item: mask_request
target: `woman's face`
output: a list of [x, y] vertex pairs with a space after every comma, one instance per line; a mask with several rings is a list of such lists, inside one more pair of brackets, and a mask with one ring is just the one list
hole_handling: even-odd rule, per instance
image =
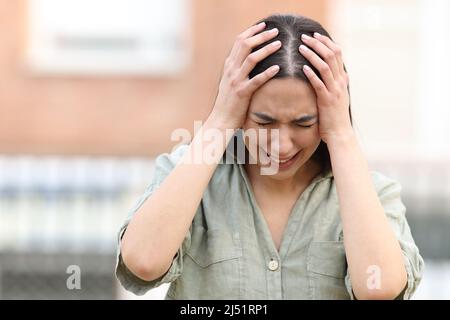
[[[261, 129], [267, 129], [267, 142], [262, 138], [265, 134], [257, 134], [256, 145], [249, 139], [244, 139], [248, 150], [253, 159], [257, 159], [257, 165], [261, 167], [275, 166], [279, 168], [271, 178], [279, 180], [293, 177], [308, 161], [315, 152], [321, 141], [319, 133], [318, 116], [316, 102], [316, 96], [312, 87], [304, 81], [293, 78], [271, 79], [253, 94], [246, 120], [243, 127], [246, 136], [251, 136], [250, 132], [254, 130], [259, 133]], [[278, 129], [279, 139], [271, 139], [271, 129]], [[269, 156], [269, 164], [262, 162], [258, 154], [259, 153]]]

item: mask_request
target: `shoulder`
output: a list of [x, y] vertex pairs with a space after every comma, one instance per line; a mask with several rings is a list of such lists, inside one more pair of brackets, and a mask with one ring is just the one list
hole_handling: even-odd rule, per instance
[[[402, 187], [399, 181], [380, 172], [374, 170], [370, 170], [370, 175], [372, 182], [373, 186], [375, 190], [379, 196], [389, 194], [398, 194], [402, 191]], [[333, 174], [332, 173], [328, 175], [327, 174], [326, 178], [331, 178], [332, 184], [334, 188], [336, 188]]]
[[[169, 152], [163, 153], [158, 155], [155, 159], [155, 175], [166, 175], [175, 168], [175, 167], [181, 160], [189, 148], [189, 144], [183, 144], [176, 146]], [[238, 172], [238, 165], [235, 163], [228, 163], [223, 161], [218, 164], [210, 181], [210, 184], [222, 183], [229, 180], [226, 178]]]
[[[378, 171], [372, 170], [370, 170], [370, 174], [372, 182], [374, 186], [377, 191], [381, 191], [386, 188], [393, 187], [397, 188], [401, 188], [399, 181], [382, 173]], [[323, 175], [321, 180], [330, 181], [334, 184], [334, 176], [331, 170]]]
[[174, 168], [179, 162], [188, 149], [189, 145], [185, 144], [180, 145], [176, 146], [169, 152], [163, 153], [158, 155], [155, 159], [155, 166], [158, 168], [168, 169], [169, 170]]
[[402, 187], [399, 181], [393, 178], [389, 177], [384, 174], [377, 171], [371, 171], [371, 175], [373, 184], [376, 191], [378, 195], [395, 194], [393, 193], [398, 194], [402, 191]]
[[[370, 175], [373, 186], [379, 198], [392, 197], [400, 197], [402, 187], [399, 181], [380, 172], [374, 170], [370, 170]], [[320, 184], [325, 185], [325, 189], [329, 188], [330, 192], [329, 196], [336, 201], [338, 201], [337, 190], [336, 183], [332, 171], [331, 171], [319, 177]]]

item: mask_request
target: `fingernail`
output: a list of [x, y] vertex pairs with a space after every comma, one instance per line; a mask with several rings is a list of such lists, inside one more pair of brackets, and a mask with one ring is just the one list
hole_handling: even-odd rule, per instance
[[320, 33], [316, 32], [314, 33], [314, 37], [318, 38], [322, 36]]
[[305, 34], [302, 34], [302, 39], [307, 40], [311, 39], [311, 37]]
[[278, 72], [280, 67], [277, 65], [275, 65], [271, 67], [271, 72]]
[[258, 24], [258, 28], [259, 27], [265, 26], [265, 22], [262, 22]]
[[311, 69], [308, 65], [304, 65], [303, 68], [307, 71], [311, 71]]
[[299, 49], [302, 51], [306, 52], [308, 49], [305, 45], [300, 45]]
[[276, 28], [274, 28], [269, 31], [272, 33], [278, 33], [278, 29]]
[[282, 42], [278, 40], [273, 42], [270, 44], [274, 47], [278, 47], [281, 43]]

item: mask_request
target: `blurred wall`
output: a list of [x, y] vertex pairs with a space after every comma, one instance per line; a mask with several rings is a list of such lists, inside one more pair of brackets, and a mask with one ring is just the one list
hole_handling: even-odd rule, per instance
[[169, 140], [172, 129], [182, 127], [193, 131], [193, 120], [205, 119], [213, 105], [223, 63], [233, 43], [235, 36], [260, 18], [275, 12], [292, 12], [312, 17], [327, 26], [327, 0], [307, 1], [285, 0], [279, 1], [191, 0], [191, 26], [192, 60], [188, 69], [176, 78], [117, 76], [113, 77], [49, 76], [33, 74], [27, 67], [25, 57], [27, 33], [27, 0], [0, 0], [0, 153], [69, 154], [153, 155], [167, 151], [174, 143]]

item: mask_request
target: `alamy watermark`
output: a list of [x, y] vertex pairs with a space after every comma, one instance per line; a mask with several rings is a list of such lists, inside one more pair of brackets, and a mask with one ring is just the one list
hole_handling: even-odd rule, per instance
[[[260, 170], [262, 175], [273, 175], [279, 172], [279, 135], [279, 129], [262, 129], [250, 128], [245, 130], [226, 129], [225, 131], [214, 128], [210, 128], [206, 129], [202, 128], [202, 121], [194, 121], [194, 137], [200, 139], [204, 142], [209, 143], [204, 147], [198, 147], [193, 150], [192, 158], [186, 159], [184, 163], [191, 164], [210, 164], [219, 163], [232, 164], [237, 162], [243, 164], [261, 164]], [[172, 151], [181, 145], [190, 143], [193, 139], [190, 131], [184, 128], [177, 128], [171, 134], [171, 141], [178, 141], [179, 143], [175, 145]], [[241, 137], [236, 141], [232, 137], [236, 134]], [[225, 150], [225, 157], [216, 153]], [[250, 156], [246, 160], [246, 149]], [[243, 142], [247, 141], [247, 146]], [[198, 145], [203, 146], [203, 143]]]
[[381, 288], [381, 268], [377, 265], [371, 265], [367, 268], [366, 273], [370, 275], [367, 279], [366, 284], [368, 289], [371, 290], [380, 290]]
[[81, 270], [79, 266], [77, 265], [69, 265], [66, 270], [66, 273], [71, 275], [67, 278], [66, 282], [66, 286], [68, 290], [81, 290]]

